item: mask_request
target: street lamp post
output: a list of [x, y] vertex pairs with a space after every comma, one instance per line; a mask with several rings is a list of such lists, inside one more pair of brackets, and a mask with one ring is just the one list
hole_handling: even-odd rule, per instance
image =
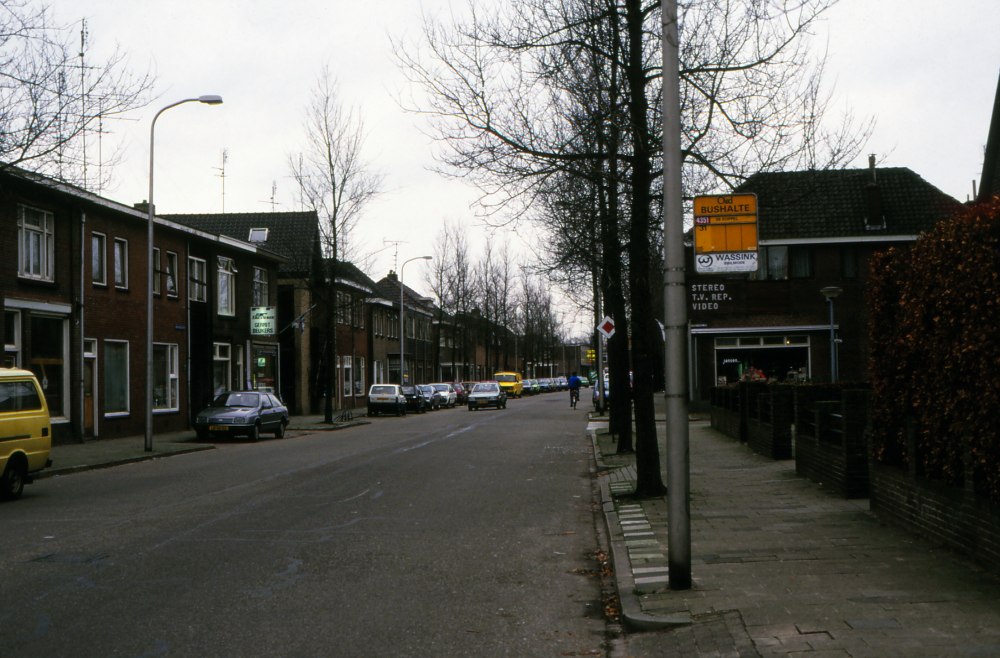
[[400, 288], [400, 381], [401, 385], [405, 383], [405, 310], [403, 278], [403, 271], [407, 263], [417, 260], [431, 260], [432, 256], [422, 256], [409, 259], [402, 264], [400, 268], [399, 280]]
[[152, 432], [153, 384], [154, 371], [153, 362], [153, 289], [154, 275], [153, 264], [154, 214], [153, 182], [154, 164], [154, 129], [157, 118], [165, 111], [183, 103], [198, 102], [210, 105], [217, 105], [223, 102], [222, 97], [215, 95], [204, 95], [199, 97], [181, 100], [164, 107], [156, 113], [150, 127], [150, 150], [148, 205], [147, 250], [147, 289], [146, 374], [145, 442], [144, 447], [146, 452], [152, 452]]
[[820, 292], [826, 297], [830, 307], [830, 343], [831, 365], [831, 382], [836, 383], [838, 378], [835, 349], [836, 345], [834, 329], [834, 319], [833, 300], [842, 292], [841, 288], [834, 286], [829, 286], [821, 289]]

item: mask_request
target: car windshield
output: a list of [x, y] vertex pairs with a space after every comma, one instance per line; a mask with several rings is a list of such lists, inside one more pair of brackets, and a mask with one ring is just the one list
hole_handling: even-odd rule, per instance
[[435, 390], [446, 393], [449, 392], [449, 386], [446, 384], [435, 384], [437, 385], [432, 385]]
[[234, 392], [230, 393], [225, 393], [217, 397], [211, 406], [218, 407], [226, 407], [257, 408], [259, 401], [259, 394], [246, 392]]
[[512, 383], [516, 382], [516, 376], [511, 374], [496, 374], [495, 379], [499, 382], [508, 383]]
[[473, 390], [474, 393], [480, 392], [484, 392], [488, 393], [492, 392], [496, 392], [498, 388], [497, 384], [477, 384]]
[[401, 389], [404, 395], [412, 395], [416, 394], [416, 389], [412, 386], [402, 386]]
[[371, 394], [395, 394], [394, 386], [373, 386], [371, 390]]

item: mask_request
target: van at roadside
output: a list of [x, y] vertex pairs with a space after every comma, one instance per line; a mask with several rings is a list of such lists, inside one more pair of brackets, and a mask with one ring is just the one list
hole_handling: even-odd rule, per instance
[[508, 398], [520, 398], [522, 395], [523, 387], [522, 378], [519, 373], [511, 372], [499, 372], [494, 375], [494, 380], [498, 382]]
[[37, 380], [31, 372], [25, 370], [0, 368], [0, 474], [0, 499], [15, 500], [21, 497], [24, 485], [32, 482], [32, 475], [50, 465], [51, 429], [47, 403]]

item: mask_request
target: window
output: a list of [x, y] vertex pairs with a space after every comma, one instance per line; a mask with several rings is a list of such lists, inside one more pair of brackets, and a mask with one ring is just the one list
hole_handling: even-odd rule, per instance
[[384, 380], [382, 370], [382, 362], [376, 359], [373, 363], [373, 384], [380, 384], [384, 383]]
[[255, 244], [266, 242], [268, 238], [268, 228], [251, 228], [248, 241]]
[[253, 299], [254, 297], [254, 307], [263, 307], [268, 306], [269, 297], [268, 294], [268, 273], [266, 269], [255, 267], [254, 270]]
[[857, 248], [853, 246], [845, 246], [840, 249], [841, 265], [841, 277], [845, 279], [852, 279], [857, 278], [858, 274], [857, 258], [858, 260]]
[[794, 246], [789, 249], [790, 255], [790, 272], [791, 278], [811, 278], [813, 275], [813, 266], [812, 251], [811, 247], [805, 246]]
[[179, 407], [178, 348], [176, 344], [154, 344], [153, 349], [153, 409], [159, 411], [176, 411]]
[[214, 395], [218, 395], [229, 389], [229, 385], [231, 372], [231, 346], [226, 343], [214, 343], [213, 374], [213, 387]]
[[[116, 288], [128, 288], [128, 244], [126, 240], [116, 238], [114, 245], [114, 280]], [[154, 249], [154, 259], [156, 255]], [[154, 284], [156, 280], [154, 276]]]
[[52, 213], [18, 205], [19, 277], [48, 281], [53, 281], [54, 249], [54, 217]]
[[346, 322], [349, 326], [353, 326], [353, 312], [352, 314], [353, 304], [351, 295], [345, 293], [343, 301], [345, 302], [343, 304], [346, 316]]
[[365, 391], [365, 370], [364, 357], [355, 357], [354, 370], [354, 391], [355, 395], [363, 395]]
[[171, 252], [167, 252], [166, 271], [166, 288], [168, 296], [177, 297], [177, 273], [178, 257], [176, 253]]
[[70, 374], [68, 367], [69, 361], [69, 322], [66, 316], [52, 317], [33, 312], [30, 316], [30, 340], [24, 366], [36, 375], [48, 404], [50, 417], [69, 417], [68, 407]]
[[123, 415], [129, 413], [129, 366], [128, 359], [129, 345], [127, 341], [105, 340], [104, 356], [105, 410], [105, 415]]
[[153, 293], [157, 295], [161, 294], [161, 263], [160, 250], [154, 247], [153, 252]]
[[205, 302], [207, 298], [206, 262], [201, 259], [193, 257], [189, 257], [189, 266], [188, 271], [190, 279], [189, 284], [189, 299], [192, 301]]
[[355, 318], [356, 326], [360, 329], [364, 329], [365, 325], [364, 311], [363, 300], [359, 298], [355, 300]]
[[343, 385], [342, 389], [344, 397], [351, 394], [353, 385], [353, 379], [352, 358], [346, 355], [343, 359]]
[[344, 315], [343, 302], [344, 304], [343, 294], [340, 292], [336, 292], [335, 297], [335, 303], [336, 307], [335, 311], [336, 315], [336, 321], [339, 325], [344, 323]]
[[788, 278], [788, 247], [783, 247], [771, 246], [767, 248], [767, 272], [766, 279], [781, 280]]
[[5, 345], [2, 366], [8, 368], [15, 368], [20, 367], [20, 354], [21, 348], [20, 333], [20, 312], [8, 310], [4, 312], [5, 334]]
[[227, 315], [231, 316], [235, 315], [235, 279], [234, 274], [237, 272], [233, 260], [225, 257], [218, 257], [218, 313], [221, 315]]
[[92, 283], [95, 285], [107, 285], [106, 272], [106, 236], [100, 233], [92, 232]]

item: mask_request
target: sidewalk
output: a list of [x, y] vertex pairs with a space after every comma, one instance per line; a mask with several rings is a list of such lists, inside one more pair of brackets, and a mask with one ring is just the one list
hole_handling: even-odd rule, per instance
[[[776, 462], [758, 455], [712, 429], [705, 419], [690, 424], [692, 590], [674, 592], [667, 587], [667, 498], [637, 501], [628, 497], [635, 484], [634, 456], [617, 456], [604, 421], [595, 418], [587, 429], [593, 440], [624, 621], [632, 630], [666, 629], [629, 635], [613, 655], [637, 658], [677, 656], [795, 656], [814, 658], [1000, 656], [1000, 581], [949, 552], [898, 529], [884, 526], [868, 511], [868, 500], [844, 500], [795, 474], [794, 461]], [[663, 410], [658, 408], [660, 455], [664, 454]]]
[[[33, 476], [35, 480], [109, 467], [217, 448], [214, 444], [199, 442], [193, 431], [153, 434], [152, 452], [145, 452], [145, 436], [137, 436], [91, 441], [81, 444], [57, 445], [50, 450], [53, 466]], [[292, 416], [285, 432], [294, 432], [293, 436], [322, 431], [332, 431], [369, 423], [364, 416], [365, 408], [353, 410], [354, 418], [331, 424], [325, 424], [323, 415]], [[263, 435], [260, 440], [272, 440], [271, 435]], [[243, 437], [234, 437], [232, 441], [246, 441]]]

